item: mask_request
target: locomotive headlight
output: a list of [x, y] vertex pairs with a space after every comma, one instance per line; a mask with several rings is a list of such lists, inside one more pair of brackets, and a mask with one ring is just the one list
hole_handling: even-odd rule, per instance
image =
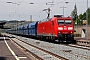
[[58, 30], [63, 30], [63, 27], [58, 27]]
[[72, 33], [72, 32], [71, 31], [71, 33]]
[[60, 31], [59, 33], [61, 33]]
[[73, 30], [73, 27], [68, 27], [68, 30]]

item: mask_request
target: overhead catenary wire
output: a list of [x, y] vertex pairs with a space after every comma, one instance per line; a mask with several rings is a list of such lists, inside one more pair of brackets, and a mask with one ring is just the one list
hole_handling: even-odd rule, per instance
[[[12, 19], [17, 11], [19, 7], [21, 4], [22, 3], [23, 3], [24, 0], [20, 1], [22, 2], [17, 3], [12, 2], [12, 4], [16, 4], [17, 6], [14, 13], [13, 12], [13, 16], [10, 18]], [[12, 13], [11, 12], [11, 14], [12, 14]]]
[[[55, 4], [49, 7], [50, 8], [51, 8], [59, 4], [64, 2], [65, 4], [65, 1], [67, 2], [66, 0], [65, 0], [61, 1], [56, 3], [56, 1]], [[83, 1], [84, 2], [75, 2], [78, 3], [87, 3]], [[76, 3], [74, 2], [69, 2], [70, 3]], [[53, 2], [53, 3], [54, 3], [54, 2]]]
[[[15, 15], [17, 13], [17, 11], [20, 5], [21, 5], [21, 3], [25, 3], [23, 2], [24, 0], [22, 0], [20, 3], [13, 3], [13, 4], [16, 4], [18, 6], [16, 7], [15, 12], [13, 12], [10, 15], [12, 15], [13, 14], [13, 16], [12, 17], [10, 17], [12, 19]], [[38, 14], [42, 13], [41, 9], [40, 11], [37, 11], [35, 12], [35, 10], [32, 12], [27, 14], [34, 14], [33, 16], [36, 16]], [[44, 5], [42, 3], [41, 6], [39, 6], [40, 7]], [[47, 0], [46, 1], [47, 1]], [[38, 8], [38, 7], [37, 7]], [[36, 9], [37, 10], [37, 9]], [[35, 14], [34, 13], [35, 13]], [[20, 14], [19, 15], [20, 15]]]
[[[28, 15], [32, 14], [33, 16], [38, 16], [38, 15], [41, 15], [44, 12], [42, 11], [43, 7], [45, 5], [45, 3], [47, 3], [48, 1], [46, 0], [46, 2], [44, 2], [44, 3], [42, 2], [42, 3], [35, 3], [35, 4], [41, 4], [39, 7], [35, 7], [36, 10], [34, 10], [31, 13], [24, 13], [23, 15], [27, 14]], [[16, 13], [18, 13], [18, 15], [21, 15], [21, 13], [20, 14], [18, 13], [19, 7], [21, 7], [21, 4], [19, 5], [16, 4], [13, 8], [14, 8], [13, 10], [16, 10], [14, 12], [11, 12], [11, 14], [10, 14], [11, 16], [10, 17], [12, 20], [15, 16]], [[54, 1], [53, 3], [54, 3], [54, 5], [52, 5], [52, 7], [50, 7], [50, 5], [47, 8], [50, 7], [51, 9], [57, 6], [57, 5], [59, 5], [60, 3], [64, 3], [64, 1], [66, 1], [66, 0], [61, 0], [59, 1], [59, 0], [58, 1]], [[76, 2], [76, 3], [87, 3], [84, 1], [83, 2]], [[21, 0], [19, 0], [19, 2], [18, 2], [15, 0], [16, 1], [16, 3], [21, 3]], [[7, 3], [0, 0], [1, 2], [0, 3]], [[22, 3], [24, 3], [24, 4], [28, 4], [27, 2], [22, 2]], [[69, 3], [75, 3], [75, 2], [69, 2]], [[52, 2], [53, 0], [51, 1]], [[37, 8], [40, 8], [40, 9]], [[16, 8], [15, 7], [16, 6]], [[23, 0], [22, 0], [23, 1]], [[43, 4], [42, 3], [43, 3]], [[84, 5], [84, 4], [83, 4]], [[40, 7], [41, 7], [41, 8]], [[40, 10], [41, 9], [41, 10]]]
[[[66, 1], [66, 0], [62, 1], [61, 1], [57, 3], [52, 5], [50, 4], [51, 6], [47, 8], [52, 8], [54, 6], [58, 5], [58, 4], [63, 2]], [[40, 11], [36, 14], [33, 15], [36, 16], [43, 12], [42, 10]], [[52, 0], [52, 2], [50, 3], [54, 3], [54, 0]], [[46, 3], [47, 3], [47, 2], [46, 1]]]

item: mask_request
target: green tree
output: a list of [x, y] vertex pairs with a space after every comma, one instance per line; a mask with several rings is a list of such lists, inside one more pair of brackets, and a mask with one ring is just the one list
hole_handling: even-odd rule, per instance
[[82, 20], [83, 19], [83, 15], [81, 13], [78, 17], [80, 17], [78, 18]]
[[88, 10], [88, 22], [90, 25], [90, 8], [88, 8], [86, 11], [85, 13], [84, 11], [84, 13], [79, 15], [77, 20], [80, 20], [78, 21], [83, 20], [81, 21], [86, 20], [86, 14], [87, 10]]
[[78, 17], [77, 12], [77, 8], [75, 3], [74, 9], [71, 13], [71, 15], [74, 21], [76, 21], [76, 20]]

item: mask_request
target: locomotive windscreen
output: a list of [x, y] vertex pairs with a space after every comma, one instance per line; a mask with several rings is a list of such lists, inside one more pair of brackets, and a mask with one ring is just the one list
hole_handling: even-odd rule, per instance
[[58, 20], [58, 24], [64, 24], [64, 20]]
[[72, 24], [72, 21], [70, 20], [58, 20], [58, 24]]
[[72, 24], [72, 21], [70, 20], [65, 20], [65, 24]]

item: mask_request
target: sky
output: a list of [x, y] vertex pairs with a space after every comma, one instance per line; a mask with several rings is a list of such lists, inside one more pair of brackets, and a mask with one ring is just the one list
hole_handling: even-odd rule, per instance
[[[50, 8], [51, 12], [50, 10], [50, 17], [54, 17], [52, 16], [58, 14], [59, 15], [63, 15], [63, 13], [64, 11], [64, 14], [65, 17], [70, 16], [72, 11], [73, 11], [75, 5], [75, 3], [77, 7], [77, 11], [78, 15], [82, 13], [82, 15], [84, 11], [85, 12], [87, 8], [87, 0], [0, 0], [0, 20], [30, 20], [30, 16], [32, 15], [32, 20], [36, 20], [35, 21], [44, 19], [48, 16], [47, 15], [46, 11], [44, 11], [42, 10], [46, 9]], [[90, 7], [90, 0], [88, 0], [88, 7]], [[59, 8], [64, 6], [65, 7], [64, 10], [63, 12], [63, 10], [63, 8]], [[13, 2], [11, 3], [6, 3], [8, 2]], [[67, 4], [64, 2], [69, 2]], [[30, 4], [30, 3], [34, 3], [35, 4]], [[54, 3], [51, 3], [52, 2]]]

